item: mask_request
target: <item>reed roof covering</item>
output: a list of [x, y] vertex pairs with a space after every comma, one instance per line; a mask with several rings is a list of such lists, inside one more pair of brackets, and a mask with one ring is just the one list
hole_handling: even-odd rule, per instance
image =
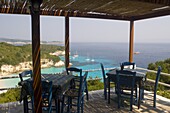
[[[108, 19], [129, 20], [137, 20], [150, 18], [162, 16], [170, 15], [170, 0], [44, 0], [40, 6], [40, 14], [43, 15], [64, 16], [77, 17], [98, 18]], [[29, 5], [30, 7], [30, 2], [27, 0], [0, 0], [0, 13], [21, 14], [29, 14], [30, 12]]]

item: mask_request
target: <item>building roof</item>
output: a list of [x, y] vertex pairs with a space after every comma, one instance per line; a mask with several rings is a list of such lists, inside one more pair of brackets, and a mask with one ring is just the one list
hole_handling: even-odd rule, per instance
[[[170, 15], [170, 0], [44, 0], [40, 6], [40, 10], [41, 15], [63, 16], [77, 17], [98, 18], [107, 19], [128, 20], [137, 20], [150, 18], [162, 16]], [[28, 0], [0, 0], [0, 13], [19, 14], [30, 14], [30, 7], [29, 9], [30, 4]]]

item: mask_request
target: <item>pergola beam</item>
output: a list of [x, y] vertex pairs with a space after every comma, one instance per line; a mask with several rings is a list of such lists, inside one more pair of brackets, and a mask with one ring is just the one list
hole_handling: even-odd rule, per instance
[[170, 15], [170, 10], [162, 10], [162, 11], [150, 13], [149, 14], [141, 15], [136, 16], [132, 17], [135, 21], [140, 20], [154, 18], [163, 16], [167, 16]]

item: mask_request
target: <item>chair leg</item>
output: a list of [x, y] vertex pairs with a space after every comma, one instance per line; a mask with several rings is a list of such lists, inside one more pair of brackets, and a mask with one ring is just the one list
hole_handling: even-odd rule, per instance
[[132, 111], [133, 99], [133, 90], [132, 88], [131, 92], [130, 105], [130, 111]]
[[105, 100], [107, 100], [107, 88], [105, 82], [104, 84], [104, 92]]
[[70, 108], [71, 103], [70, 99], [71, 101], [70, 97], [68, 97], [68, 101], [67, 112], [70, 113]]
[[89, 100], [88, 90], [87, 83], [86, 81], [85, 83], [85, 89], [86, 95], [86, 99]]
[[156, 108], [156, 91], [154, 91], [154, 96], [153, 103], [153, 107]]
[[[62, 106], [61, 113], [63, 113], [64, 109], [65, 96], [63, 96], [62, 101]], [[58, 110], [56, 105], [56, 112]]]
[[83, 113], [84, 107], [84, 96], [82, 97], [81, 106], [81, 113]]

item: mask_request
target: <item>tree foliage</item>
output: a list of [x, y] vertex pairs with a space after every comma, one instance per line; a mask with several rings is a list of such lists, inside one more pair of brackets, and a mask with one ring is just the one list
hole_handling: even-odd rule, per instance
[[[154, 63], [150, 63], [148, 66], [148, 69], [157, 71], [159, 65], [160, 67], [161, 65], [162, 71], [162, 72], [167, 73], [169, 73], [170, 75], [170, 58], [167, 59], [163, 61], [158, 61]], [[160, 81], [165, 83], [170, 84], [170, 77], [166, 76], [160, 76]], [[157, 74], [149, 73], [147, 75], [148, 78], [155, 79], [156, 76], [155, 75]]]
[[[32, 45], [28, 44], [28, 45], [19, 46], [15, 46], [4, 42], [1, 42], [0, 45], [0, 66], [5, 65], [3, 64], [10, 65], [17, 65], [21, 62], [32, 61]], [[41, 54], [41, 59], [45, 59], [44, 58], [52, 60], [55, 62], [59, 61], [61, 59], [57, 56], [55, 56], [48, 54], [59, 50], [62, 51], [64, 50], [64, 47], [63, 46], [47, 45], [42, 45], [40, 46]]]

